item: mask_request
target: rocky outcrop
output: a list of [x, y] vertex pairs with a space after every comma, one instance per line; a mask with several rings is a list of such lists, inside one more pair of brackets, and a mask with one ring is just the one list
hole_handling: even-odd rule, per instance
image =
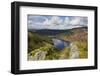
[[71, 59], [75, 59], [79, 58], [79, 53], [77, 45], [75, 43], [71, 43], [70, 46], [70, 51], [69, 58]]
[[34, 56], [30, 56], [29, 59], [30, 60], [44, 60], [47, 53], [46, 51], [41, 51], [37, 52]]

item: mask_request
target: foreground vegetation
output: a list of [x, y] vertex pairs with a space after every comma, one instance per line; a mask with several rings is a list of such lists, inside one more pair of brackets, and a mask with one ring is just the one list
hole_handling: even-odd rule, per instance
[[[70, 47], [66, 47], [63, 49], [59, 49], [54, 46], [51, 38], [46, 35], [43, 35], [32, 32], [28, 32], [28, 60], [48, 60], [63, 59], [69, 59], [70, 57], [70, 49], [71, 49]], [[63, 39], [66, 40], [70, 41], [76, 45], [78, 49], [79, 54], [79, 58], [84, 59], [82, 58], [87, 58], [88, 56], [88, 50], [87, 46], [88, 48], [87, 41], [87, 33], [86, 29], [84, 32], [84, 29], [74, 29], [76, 30], [71, 30], [71, 32], [67, 34], [68, 33], [63, 33], [56, 36], [58, 36]]]

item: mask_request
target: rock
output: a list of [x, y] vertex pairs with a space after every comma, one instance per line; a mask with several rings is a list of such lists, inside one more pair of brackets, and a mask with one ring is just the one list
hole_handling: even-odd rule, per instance
[[75, 43], [71, 43], [70, 46], [70, 51], [69, 58], [71, 59], [75, 59], [79, 58], [79, 53], [77, 45]]
[[35, 57], [31, 56], [30, 56], [29, 60], [44, 60], [47, 53], [46, 51], [41, 51], [37, 52], [34, 56]]

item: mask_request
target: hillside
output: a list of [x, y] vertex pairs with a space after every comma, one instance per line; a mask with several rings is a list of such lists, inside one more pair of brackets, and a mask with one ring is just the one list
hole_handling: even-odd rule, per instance
[[82, 28], [77, 28], [69, 30], [71, 32], [68, 34], [64, 33], [59, 36], [65, 40], [72, 41], [87, 41], [87, 39], [88, 31], [86, 27]]
[[[28, 32], [34, 32], [35, 34], [35, 32], [39, 34], [48, 35], [55, 35], [63, 33], [67, 32], [65, 33], [68, 34], [74, 32], [74, 30], [81, 30], [79, 32], [81, 31], [82, 33], [81, 29], [84, 30], [88, 31], [87, 30], [87, 27], [80, 27], [78, 28], [68, 29], [64, 30], [63, 28], [63, 30], [59, 29], [61, 30], [55, 29], [56, 30], [52, 29], [43, 29], [37, 30], [33, 29], [29, 29]], [[77, 31], [77, 32], [78, 32], [79, 31]]]
[[50, 30], [46, 29], [45, 31], [45, 29], [41, 30], [29, 30], [28, 33], [28, 60], [48, 60], [63, 59], [69, 59], [70, 57], [70, 55], [71, 47], [66, 47], [63, 49], [62, 50], [55, 47], [53, 42], [52, 39], [54, 37], [59, 38], [57, 39], [61, 39], [65, 41], [69, 41], [76, 46], [78, 50], [79, 56], [78, 58], [86, 58], [88, 57], [87, 42], [87, 35], [88, 35], [87, 31], [87, 27], [79, 27], [81, 28], [77, 28], [65, 30]]

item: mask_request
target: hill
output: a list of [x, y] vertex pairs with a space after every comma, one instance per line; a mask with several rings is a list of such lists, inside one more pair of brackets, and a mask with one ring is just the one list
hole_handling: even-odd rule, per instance
[[[64, 41], [69, 41], [70, 43], [74, 43], [75, 45], [76, 46], [77, 46], [79, 53], [79, 58], [86, 58], [88, 57], [88, 53], [87, 42], [88, 31], [87, 27], [79, 27], [81, 28], [76, 28], [65, 30], [52, 30], [48, 29], [36, 30], [28, 30], [28, 59], [31, 60], [35, 60], [33, 59], [40, 60], [38, 59], [43, 60], [47, 60], [62, 59], [69, 59], [70, 57], [69, 55], [71, 47], [70, 49], [70, 47], [66, 47], [63, 49], [62, 50], [55, 47], [53, 42], [52, 39], [53, 38], [55, 37], [56, 38], [60, 39]], [[42, 59], [38, 57], [43, 57]], [[31, 57], [33, 58], [30, 58]]]

